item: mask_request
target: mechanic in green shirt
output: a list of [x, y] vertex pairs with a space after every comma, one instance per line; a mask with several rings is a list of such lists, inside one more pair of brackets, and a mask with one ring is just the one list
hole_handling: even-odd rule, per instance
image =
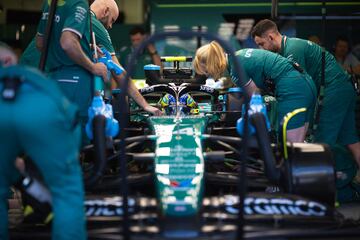
[[[107, 30], [112, 27], [113, 22], [115, 22], [118, 16], [118, 6], [114, 0], [96, 0], [90, 7], [91, 11], [92, 23], [92, 28], [95, 34], [96, 42], [98, 46], [103, 47], [112, 54], [112, 59], [115, 63], [120, 64], [117, 58], [112, 44], [111, 39]], [[133, 98], [136, 103], [146, 111], [154, 115], [158, 116], [162, 114], [160, 110], [154, 107], [149, 105], [139, 92], [134, 83], [130, 79], [129, 83], [128, 92], [129, 96]], [[118, 76], [114, 74], [112, 75], [118, 84], [120, 84], [120, 82], [123, 78], [125, 73]], [[110, 14], [110, 18], [106, 16], [107, 11], [114, 12], [117, 14]]]
[[[87, 116], [88, 108], [91, 102], [92, 91], [91, 84], [94, 75], [101, 76], [104, 81], [108, 81], [107, 76], [107, 71], [106, 66], [102, 63], [95, 63], [91, 60], [90, 41], [89, 8], [88, 1], [81, 0], [58, 1], [53, 28], [51, 34], [51, 40], [49, 44], [48, 55], [46, 67], [49, 72], [49, 77], [58, 81], [60, 87], [68, 99], [79, 107], [79, 117], [83, 132], [83, 145], [88, 141], [84, 130], [87, 120]], [[39, 24], [36, 39], [36, 45], [39, 50], [42, 50], [43, 44], [43, 37], [48, 17], [49, 1], [44, 2], [42, 17]]]
[[[303, 142], [310, 116], [309, 115], [313, 110], [316, 98], [316, 89], [310, 77], [296, 69], [290, 61], [277, 54], [268, 51], [257, 49], [243, 49], [236, 52], [235, 57], [239, 58], [246, 76], [249, 80], [245, 87], [254, 92], [256, 88], [266, 89], [269, 83], [274, 85], [275, 94], [278, 101], [278, 120], [281, 121], [286, 114], [298, 108], [306, 108], [308, 111], [297, 114], [288, 124], [287, 137], [288, 141], [293, 142]], [[203, 46], [197, 50], [194, 62], [195, 71], [200, 74], [205, 74], [217, 79], [223, 74], [228, 67], [230, 67], [230, 73], [232, 80], [235, 84], [239, 85], [239, 79], [234, 73], [232, 64], [228, 63], [227, 57], [222, 48], [218, 43], [213, 41], [209, 44]]]
[[[352, 153], [359, 167], [360, 167], [360, 143], [356, 132], [355, 121], [355, 109], [356, 95], [351, 82], [350, 78], [336, 61], [333, 55], [326, 51], [325, 56], [325, 68], [324, 97], [320, 113], [319, 122], [314, 136], [316, 142], [323, 142], [331, 145], [340, 144], [348, 147]], [[283, 56], [300, 64], [312, 78], [318, 90], [321, 86], [322, 50], [320, 46], [309, 41], [297, 38], [290, 38], [280, 34], [275, 23], [270, 20], [266, 19], [256, 24], [252, 31], [252, 36], [259, 47], [268, 50], [279, 53]]]
[[[56, 83], [47, 78], [36, 69], [16, 65], [17, 59], [13, 52], [8, 48], [0, 44], [0, 87], [1, 91], [0, 104], [0, 111], [7, 114], [0, 114], [0, 239], [4, 240], [8, 239], [8, 225], [7, 200], [9, 188], [18, 180], [19, 173], [15, 166], [15, 160], [17, 156], [24, 153], [30, 157], [40, 172], [51, 194], [54, 217], [52, 224], [52, 239], [57, 240], [80, 239], [86, 239], [83, 182], [81, 170], [78, 160], [80, 140], [80, 130], [76, 119], [77, 107], [71, 103], [63, 94]], [[7, 81], [15, 82], [17, 78], [21, 79], [15, 92], [15, 96], [12, 100], [11, 95], [5, 94], [4, 87]], [[10, 96], [7, 100], [4, 96]]]
[[[145, 75], [143, 67], [148, 64], [154, 64], [160, 66], [162, 66], [160, 58], [154, 45], [153, 44], [149, 44], [142, 54], [137, 58], [135, 67], [134, 72], [131, 77], [135, 79], [145, 79]], [[123, 66], [127, 68], [131, 55], [138, 46], [144, 41], [146, 36], [144, 30], [140, 27], [135, 27], [130, 30], [130, 39], [132, 44], [133, 45], [121, 48], [119, 55], [120, 61]]]
[[[119, 65], [119, 61], [115, 55], [115, 53], [110, 36], [107, 30], [112, 27], [113, 22], [115, 22], [118, 16], [118, 6], [114, 0], [97, 0], [92, 3], [90, 7], [90, 11], [92, 19], [92, 30], [94, 31], [95, 35], [96, 42], [99, 47], [104, 47], [112, 56], [112, 60]], [[129, 96], [133, 98], [138, 105], [140, 106], [146, 111], [154, 115], [160, 115], [161, 111], [158, 109], [149, 105], [146, 101], [141, 95], [135, 86], [132, 81], [130, 81], [128, 91]], [[40, 56], [40, 52], [35, 48], [35, 44], [31, 42], [25, 51], [21, 58], [20, 62], [21, 64], [33, 66], [37, 67], [39, 63]], [[117, 76], [113, 74], [113, 76], [117, 83], [119, 83], [124, 75]]]

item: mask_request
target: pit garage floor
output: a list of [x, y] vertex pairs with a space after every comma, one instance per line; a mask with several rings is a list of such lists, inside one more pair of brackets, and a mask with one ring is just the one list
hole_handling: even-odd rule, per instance
[[343, 204], [339, 207], [337, 209], [340, 213], [344, 215], [346, 219], [356, 220], [360, 220], [360, 203], [345, 203], [347, 204]]

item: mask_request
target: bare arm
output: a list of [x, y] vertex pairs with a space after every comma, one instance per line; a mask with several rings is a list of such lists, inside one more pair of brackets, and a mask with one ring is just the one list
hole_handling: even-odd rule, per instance
[[249, 95], [250, 98], [252, 94], [258, 89], [254, 82], [251, 80], [246, 84], [245, 84], [244, 88], [248, 91]]
[[35, 43], [36, 41], [36, 46], [39, 51], [42, 52], [43, 47], [43, 43], [44, 39], [43, 41], [43, 36], [38, 34], [36, 35], [36, 39]]
[[360, 64], [359, 64], [355, 66], [354, 66], [350, 68], [351, 67], [347, 67], [346, 71], [347, 70], [349, 73], [356, 73], [354, 74], [360, 75]]
[[142, 95], [139, 92], [132, 80], [130, 79], [128, 87], [128, 93], [131, 98], [133, 98], [136, 103], [144, 109], [146, 109], [148, 106], [149, 105]]
[[149, 52], [152, 59], [153, 64], [157, 65], [162, 67], [162, 65], [160, 57], [158, 54], [156, 49], [154, 45], [153, 44], [149, 44], [147, 48]]
[[107, 80], [107, 71], [106, 66], [102, 63], [93, 63], [85, 54], [81, 47], [79, 40], [79, 36], [72, 32], [68, 31], [64, 31], [61, 36], [60, 40], [60, 44], [62, 48], [71, 59], [77, 64], [84, 68], [90, 72], [95, 75], [101, 76], [104, 80]]
[[[149, 105], [148, 103], [144, 98], [139, 92], [132, 80], [130, 79], [128, 87], [128, 93], [131, 98], [141, 107], [146, 111], [153, 114], [157, 116], [162, 115], [162, 112], [158, 109]], [[121, 80], [122, 82], [124, 74], [118, 75], [114, 75], [116, 74], [112, 73], [113, 77], [116, 81], [119, 86]], [[112, 56], [112, 59], [116, 64], [121, 65], [118, 60], [116, 56]]]

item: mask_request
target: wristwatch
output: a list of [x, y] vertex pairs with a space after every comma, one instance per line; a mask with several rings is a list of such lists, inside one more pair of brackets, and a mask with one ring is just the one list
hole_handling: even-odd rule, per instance
[[154, 52], [150, 52], [148, 53], [152, 56], [158, 54], [158, 52], [156, 51]]

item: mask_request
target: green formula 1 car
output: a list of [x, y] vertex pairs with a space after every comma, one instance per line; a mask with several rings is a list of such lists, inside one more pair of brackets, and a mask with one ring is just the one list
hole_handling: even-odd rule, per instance
[[[87, 196], [84, 204], [88, 221], [88, 239], [241, 239], [311, 239], [315, 237], [326, 239], [356, 239], [360, 233], [359, 222], [348, 220], [337, 210], [335, 202], [335, 177], [333, 156], [327, 145], [302, 143], [292, 144], [274, 140], [267, 130], [264, 110], [248, 116], [248, 121], [256, 131], [252, 136], [240, 137], [237, 131], [237, 120], [244, 115], [242, 111], [243, 100], [242, 90], [235, 88], [218, 90], [206, 85], [204, 77], [194, 75], [191, 69], [179, 67], [182, 62], [191, 61], [191, 57], [163, 57], [163, 61], [174, 62], [173, 68], [164, 68], [161, 75], [159, 68], [152, 66], [145, 67], [148, 86], [139, 90], [147, 101], [163, 110], [164, 116], [150, 116], [129, 99], [129, 116], [125, 127], [120, 126], [123, 136], [110, 139], [101, 133], [95, 134], [93, 144], [85, 147], [82, 152], [81, 161], [84, 173]], [[50, 238], [50, 226], [42, 222], [49, 214], [36, 214], [41, 208], [30, 204], [35, 212], [26, 217], [27, 221], [16, 226], [11, 232], [12, 239], [24, 239], [28, 238], [45, 239]], [[119, 100], [120, 91], [113, 91], [112, 103], [115, 117], [120, 119]]]

